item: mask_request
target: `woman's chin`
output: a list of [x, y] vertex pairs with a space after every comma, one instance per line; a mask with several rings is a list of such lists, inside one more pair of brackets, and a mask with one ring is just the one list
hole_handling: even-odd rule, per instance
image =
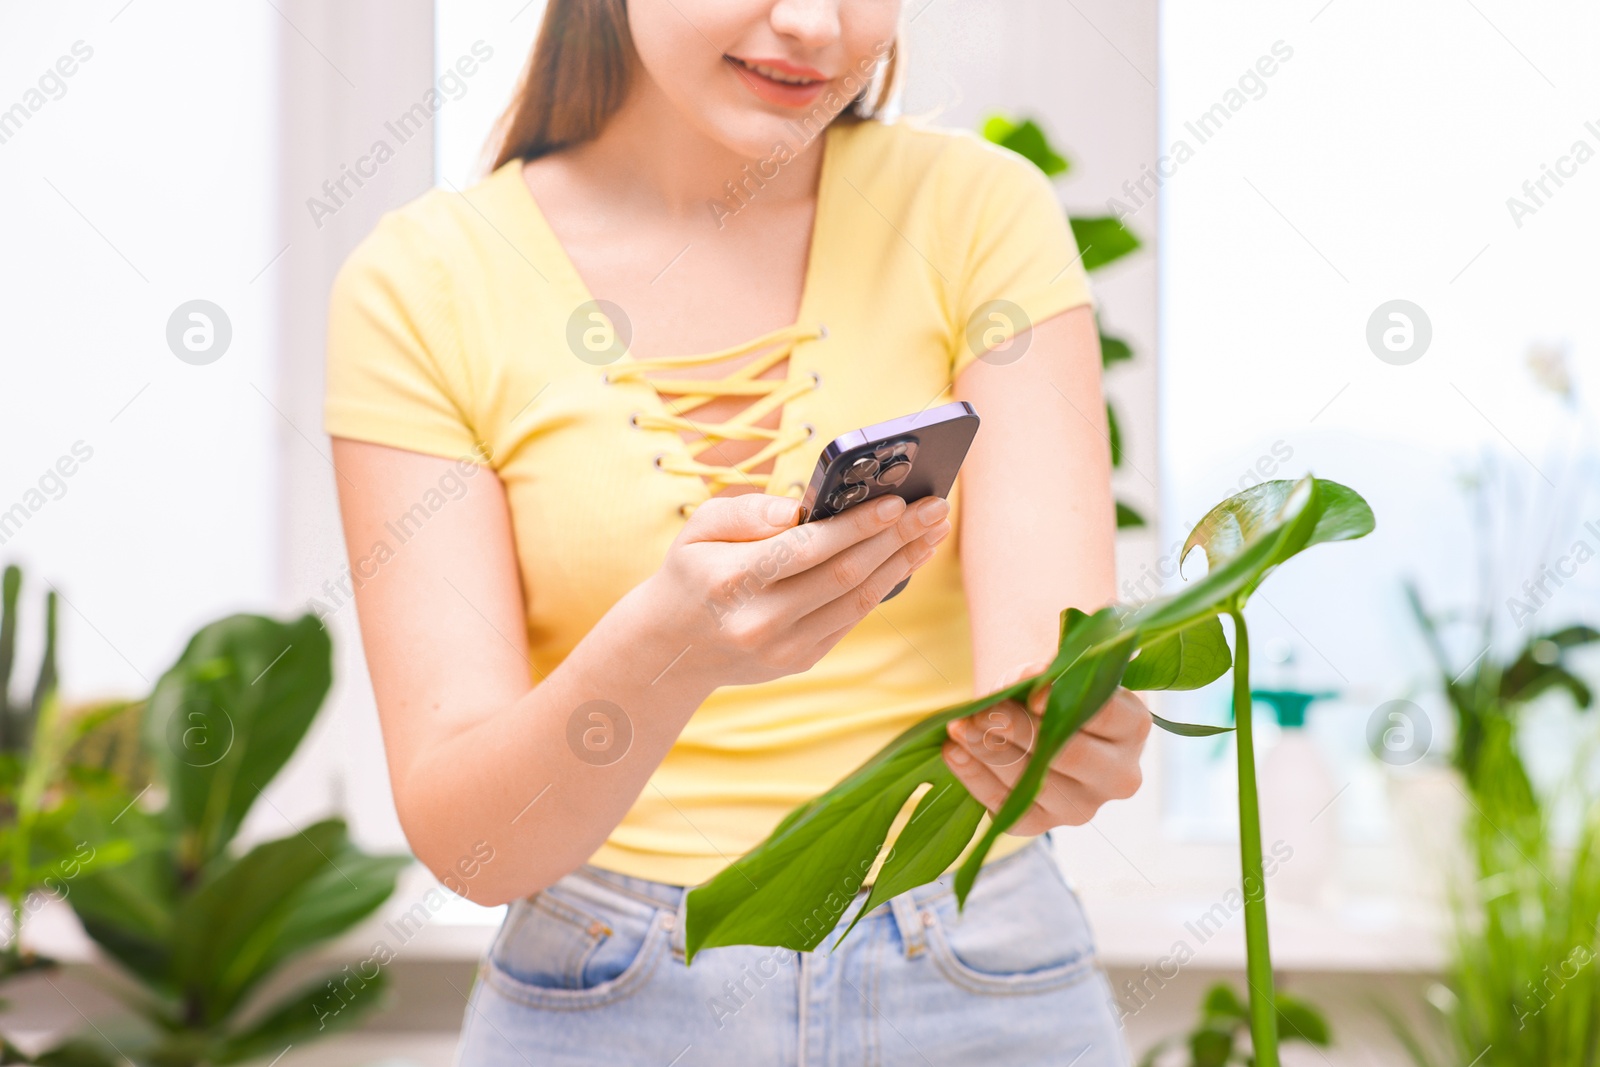
[[716, 115], [710, 123], [710, 131], [717, 142], [733, 154], [752, 161], [772, 161], [780, 164], [797, 155], [824, 130], [833, 116], [821, 108], [798, 111], [791, 116], [776, 113], [772, 108], [748, 106]]

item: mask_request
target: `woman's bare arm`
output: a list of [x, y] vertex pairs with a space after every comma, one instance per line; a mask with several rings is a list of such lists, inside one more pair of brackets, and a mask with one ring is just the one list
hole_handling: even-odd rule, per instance
[[[1115, 599], [1115, 507], [1110, 487], [1111, 461], [1101, 383], [1098, 337], [1091, 308], [1081, 306], [1034, 326], [1024, 357], [1009, 363], [973, 362], [955, 381], [956, 396], [972, 403], [984, 421], [961, 474], [962, 506], [960, 552], [971, 621], [975, 691], [983, 694], [1038, 670], [1053, 658], [1059, 638], [1059, 614], [1067, 605], [1092, 612]], [[1054, 825], [1085, 822], [1105, 800], [1130, 796], [1140, 784], [1139, 755], [1152, 720], [1136, 697], [1122, 690], [1059, 755], [1037, 803], [1012, 832], [1031, 835]], [[1012, 703], [953, 724], [945, 758], [974, 795], [994, 810], [1022, 772], [1034, 729], [1021, 705]]]
[[[870, 611], [895, 583], [926, 561], [951, 524], [941, 515], [924, 524], [925, 509], [892, 506], [886, 516], [865, 507], [805, 527], [794, 527], [795, 501], [755, 493], [709, 501], [693, 514], [657, 572], [621, 598], [547, 677], [535, 677], [528, 657], [521, 586], [505, 493], [494, 471], [479, 467], [463, 479], [454, 461], [352, 440], [334, 439], [341, 508], [352, 569], [362, 581], [356, 595], [366, 655], [377, 701], [397, 809], [412, 849], [441, 878], [486, 841], [496, 856], [467, 885], [472, 900], [491, 905], [533, 893], [583, 864], [621, 820], [695, 710], [718, 685], [754, 683], [807, 669]], [[632, 744], [621, 758], [602, 767], [580, 758], [568, 742], [568, 722], [584, 703], [597, 700], [616, 705], [632, 724]], [[431, 491], [458, 483], [465, 485], [400, 541], [398, 521]], [[737, 579], [748, 590], [750, 573], [773, 574], [733, 609], [716, 598]]]

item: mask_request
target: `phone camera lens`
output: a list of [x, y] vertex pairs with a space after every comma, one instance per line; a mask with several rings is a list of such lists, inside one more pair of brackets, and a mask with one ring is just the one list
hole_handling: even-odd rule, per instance
[[879, 485], [892, 488], [901, 485], [907, 478], [911, 470], [911, 463], [901, 458], [884, 465], [877, 473], [876, 480]]
[[875, 449], [874, 454], [879, 461], [886, 463], [892, 459], [906, 454], [908, 447], [907, 442], [902, 442], [885, 443], [880, 445]]
[[863, 500], [869, 495], [870, 489], [866, 484], [862, 483], [844, 485], [835, 490], [828, 498], [827, 505], [833, 512], [839, 512]]
[[851, 484], [864, 482], [877, 474], [879, 467], [879, 461], [871, 456], [864, 456], [853, 461], [843, 474], [844, 483]]

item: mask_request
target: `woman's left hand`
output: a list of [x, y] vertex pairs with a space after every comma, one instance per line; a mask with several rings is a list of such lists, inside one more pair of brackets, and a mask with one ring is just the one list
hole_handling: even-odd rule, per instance
[[[1139, 757], [1152, 726], [1152, 716], [1138, 695], [1122, 688], [1071, 738], [1052, 762], [1035, 803], [1007, 832], [1020, 836], [1036, 835], [1056, 825], [1084, 825], [1107, 800], [1130, 798], [1143, 783]], [[1011, 699], [949, 724], [942, 754], [948, 766], [972, 795], [992, 813], [999, 809], [1027, 766], [1048, 694], [1047, 687], [1033, 697], [1031, 710]], [[1017, 676], [1037, 674], [1046, 664], [1038, 663]]]

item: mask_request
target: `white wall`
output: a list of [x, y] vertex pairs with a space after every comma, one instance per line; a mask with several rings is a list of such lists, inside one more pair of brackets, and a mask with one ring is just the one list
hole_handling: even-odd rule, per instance
[[[1277, 477], [1312, 472], [1352, 484], [1372, 501], [1379, 529], [1361, 544], [1324, 549], [1275, 576], [1252, 614], [1259, 648], [1277, 640], [1297, 647], [1301, 685], [1343, 693], [1325, 712], [1328, 744], [1345, 748], [1340, 782], [1372, 770], [1361, 738], [1368, 716], [1386, 700], [1411, 697], [1423, 705], [1441, 742], [1450, 726], [1400, 591], [1402, 577], [1416, 575], [1435, 608], [1469, 607], [1479, 595], [1475, 538], [1492, 536], [1499, 565], [1487, 589], [1507, 642], [1594, 612], [1600, 596], [1600, 565], [1585, 567], [1520, 629], [1506, 602], [1543, 562], [1563, 554], [1581, 536], [1600, 551], [1600, 530], [1586, 534], [1570, 520], [1600, 520], [1594, 417], [1600, 367], [1600, 325], [1593, 312], [1593, 235], [1600, 230], [1600, 161], [1563, 166], [1573, 173], [1534, 214], [1514, 218], [1507, 200], [1574, 150], [1600, 156], [1599, 78], [1586, 48], [1600, 26], [1594, 6], [1428, 3], [1382, 6], [1346, 0], [1165, 6], [1162, 153], [1172, 156], [1163, 190], [1162, 414], [1168, 545], [1274, 447], [1292, 454]], [[1416, 362], [1394, 366], [1369, 349], [1365, 331], [1375, 308], [1397, 297], [1413, 301], [1431, 321], [1432, 343]], [[1495, 528], [1479, 530], [1462, 493], [1461, 477], [1487, 453], [1506, 484]], [[1202, 142], [1192, 125], [1275, 46], [1291, 56], [1240, 98], [1219, 131]], [[1579, 393], [1574, 404], [1551, 393], [1529, 370], [1525, 357], [1532, 346], [1565, 347]], [[1185, 712], [1214, 719], [1226, 699], [1217, 691], [1182, 701]], [[1189, 794], [1172, 798], [1193, 828], [1216, 820]], [[1463, 667], [1482, 647], [1463, 633], [1456, 650]], [[1342, 817], [1360, 815], [1341, 799]]]
[[[46, 581], [62, 591], [62, 676], [69, 697], [140, 693], [178, 653], [191, 629], [221, 613], [270, 604], [279, 589], [281, 400], [276, 375], [277, 228], [273, 210], [278, 146], [273, 42], [278, 18], [269, 5], [107, 1], [76, 4], [7, 4], [0, 11], [0, 110], [20, 104], [30, 112], [19, 128], [0, 126], [0, 197], [6, 206], [0, 273], [0, 314], [6, 323], [0, 396], [0, 512], [20, 504], [30, 513], [20, 526], [0, 530], [0, 560], [20, 562], [30, 572], [30, 609]], [[167, 320], [178, 305], [199, 297], [221, 306], [231, 322], [232, 344], [218, 361], [202, 367], [181, 362], [167, 346]], [[67, 479], [35, 497], [41, 477], [79, 442], [92, 455]], [[29, 95], [76, 43], [84, 58], [70, 77]], [[39, 618], [28, 618], [24, 647], [32, 650]]]

